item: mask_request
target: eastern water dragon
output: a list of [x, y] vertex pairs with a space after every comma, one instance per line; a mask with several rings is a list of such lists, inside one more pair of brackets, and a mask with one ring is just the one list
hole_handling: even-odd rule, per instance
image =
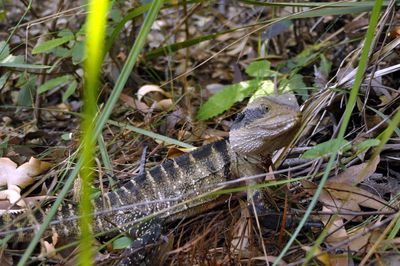
[[[132, 246], [131, 250], [155, 241], [160, 237], [160, 232], [154, 228], [159, 226], [159, 220], [172, 220], [196, 214], [207, 208], [208, 204], [216, 197], [197, 197], [212, 190], [222, 183], [239, 177], [255, 175], [265, 173], [267, 169], [265, 163], [274, 151], [289, 144], [301, 123], [301, 115], [297, 104], [293, 96], [284, 95], [280, 96], [259, 97], [252, 102], [238, 115], [231, 128], [228, 140], [219, 141], [206, 145], [191, 152], [165, 162], [128, 181], [124, 185], [93, 200], [94, 217], [93, 234], [105, 233], [110, 236], [123, 232], [135, 239]], [[7, 232], [16, 231], [15, 240], [28, 240], [34, 232], [34, 224], [40, 223], [47, 211], [35, 211], [27, 225], [26, 219], [19, 219], [13, 214], [4, 214], [0, 219], [1, 237], [5, 236]], [[50, 234], [54, 229], [61, 237], [79, 235], [79, 226], [77, 220], [69, 217], [78, 217], [78, 207], [74, 204], [66, 203], [61, 205], [49, 229]], [[125, 265], [135, 264], [145, 259], [143, 254], [138, 254], [132, 261], [129, 257], [124, 259], [120, 264]]]

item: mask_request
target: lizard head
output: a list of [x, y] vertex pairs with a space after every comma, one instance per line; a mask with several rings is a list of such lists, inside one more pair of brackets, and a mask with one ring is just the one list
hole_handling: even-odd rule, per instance
[[229, 138], [232, 149], [238, 154], [245, 155], [270, 155], [276, 150], [288, 145], [294, 136], [301, 123], [301, 114], [297, 102], [293, 95], [283, 95], [279, 96], [266, 96], [257, 98], [253, 101], [238, 115], [231, 128]]

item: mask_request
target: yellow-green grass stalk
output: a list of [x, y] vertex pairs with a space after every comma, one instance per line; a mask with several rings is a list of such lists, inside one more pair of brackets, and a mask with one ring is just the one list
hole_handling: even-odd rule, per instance
[[[151, 6], [142, 25], [139, 33], [133, 45], [131, 50], [118, 78], [110, 96], [105, 105], [103, 110], [100, 114], [94, 126], [94, 132], [92, 136], [93, 143], [100, 135], [104, 126], [108, 120], [113, 108], [116, 103], [133, 68], [145, 43], [147, 37], [153, 23], [156, 19], [159, 11], [163, 4], [163, 0], [154, 0], [151, 4]], [[37, 232], [32, 239], [18, 263], [18, 266], [26, 265], [29, 258], [40, 239], [43, 234], [52, 220], [62, 202], [69, 191], [78, 173], [83, 165], [83, 159], [81, 156], [76, 163], [75, 167], [69, 174], [64, 184], [55, 201], [45, 217]]]
[[82, 183], [80, 202], [80, 229], [81, 231], [79, 249], [80, 247], [79, 258], [80, 265], [92, 265], [92, 248], [93, 236], [91, 232], [92, 217], [91, 193], [91, 185], [92, 181], [95, 152], [95, 141], [93, 141], [94, 131], [94, 125], [97, 108], [97, 97], [99, 84], [99, 80], [104, 49], [106, 21], [108, 8], [108, 0], [91, 0], [89, 3], [89, 9], [86, 28], [86, 44], [85, 49], [87, 57], [84, 63], [84, 104], [82, 124], [81, 148], [82, 167], [80, 173]]

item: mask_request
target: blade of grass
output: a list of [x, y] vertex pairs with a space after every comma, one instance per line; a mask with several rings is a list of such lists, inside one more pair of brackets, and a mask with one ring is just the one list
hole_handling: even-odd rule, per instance
[[176, 145], [181, 147], [190, 149], [195, 147], [191, 145], [162, 135], [146, 130], [129, 125], [124, 123], [120, 123], [112, 120], [108, 120], [108, 124], [109, 124], [123, 128], [125, 128], [135, 132], [152, 138], [158, 140], [162, 141], [166, 143]]
[[102, 61], [98, 58], [102, 58], [104, 46], [106, 23], [108, 8], [108, 0], [91, 0], [89, 3], [89, 10], [87, 19], [86, 38], [86, 50], [87, 58], [84, 63], [85, 78], [84, 97], [84, 114], [82, 122], [81, 150], [82, 166], [80, 173], [82, 184], [80, 204], [80, 231], [79, 254], [79, 259], [80, 265], [92, 265], [92, 245], [94, 238], [91, 232], [92, 217], [91, 190], [91, 185], [93, 177], [93, 171], [95, 152], [95, 142], [93, 138], [94, 129], [93, 124], [97, 109], [97, 96], [100, 83], [99, 79], [100, 75]]
[[[102, 135], [101, 134], [98, 138], [98, 141], [99, 149], [103, 163], [105, 170], [105, 172], [108, 174], [106, 175], [112, 176], [113, 174], [113, 169], [111, 161], [109, 156], [107, 152], [107, 147]], [[112, 186], [114, 182], [112, 178], [108, 178]]]
[[[106, 47], [105, 52], [109, 52], [110, 49], [124, 27], [127, 22], [131, 20], [140, 15], [145, 14], [152, 4], [150, 3], [146, 4], [144, 4], [128, 12], [123, 18], [115, 27], [112, 32], [106, 43]], [[173, 6], [182, 5], [180, 4], [182, 3], [178, 2], [177, 3], [172, 0], [166, 0], [164, 4], [168, 4], [168, 6]], [[190, 1], [187, 2], [191, 3], [197, 3], [200, 1], [198, 0], [194, 0]]]
[[[241, 0], [238, 2], [259, 6], [264, 6], [287, 7], [306, 7], [310, 8], [321, 7], [329, 6], [334, 7], [369, 7], [369, 9], [372, 9], [374, 2], [364, 1], [366, 2], [352, 2], [348, 1], [328, 2], [288, 2], [265, 2], [250, 0]], [[389, 1], [384, 1], [382, 6], [387, 6], [389, 3]]]
[[[106, 104], [104, 110], [100, 115], [100, 117], [96, 122], [95, 130], [93, 134], [92, 141], [95, 141], [101, 133], [106, 122], [112, 111], [113, 107], [117, 101], [122, 90], [138, 58], [139, 53], [143, 47], [152, 24], [155, 20], [163, 2], [162, 0], [154, 0], [146, 17], [136, 40], [118, 79], [109, 99]], [[33, 251], [58, 209], [66, 195], [69, 191], [74, 181], [74, 180], [83, 164], [82, 158], [79, 158], [77, 162], [76, 167], [72, 170], [67, 179], [55, 202], [44, 219], [39, 229], [31, 241], [20, 260], [18, 266], [26, 265], [26, 263]]]
[[[383, 1], [381, 0], [376, 0], [371, 15], [369, 26], [366, 35], [363, 48], [361, 54], [358, 68], [353, 86], [351, 90], [350, 95], [344, 114], [342, 124], [341, 124], [337, 138], [341, 140], [344, 139], [345, 132], [349, 122], [353, 109], [355, 105], [358, 93], [367, 65], [370, 51], [374, 35]], [[281, 261], [297, 237], [311, 213], [316, 204], [329, 175], [331, 169], [336, 158], [336, 153], [332, 153], [329, 160], [319, 185], [300, 223], [291, 237], [273, 264], [275, 266]], [[306, 265], [309, 260], [318, 248], [318, 246], [313, 246], [307, 255], [304, 265]]]
[[[259, 24], [273, 23], [282, 20], [280, 19], [276, 20], [272, 19], [267, 21], [266, 21], [255, 24], [247, 25], [240, 27], [212, 34], [202, 36], [176, 43], [157, 48], [154, 49], [145, 54], [145, 59], [152, 59], [161, 55], [168, 55], [168, 54], [179, 50], [185, 48], [201, 43], [205, 41], [211, 40], [223, 35], [253, 27]], [[369, 3], [360, 5], [359, 6], [357, 2], [356, 5], [343, 5], [346, 7], [338, 8], [326, 8], [334, 5], [336, 3], [325, 4], [326, 6], [315, 5], [310, 5], [314, 9], [305, 11], [298, 13], [292, 14], [287, 18], [288, 20], [304, 18], [327, 16], [338, 15], [352, 14], [364, 12], [371, 10], [373, 4]]]
[[[6, 41], [6, 43], [10, 43], [9, 42], [21, 23], [25, 18], [25, 17], [30, 10], [31, 9], [33, 0], [30, 0], [23, 15], [21, 17], [16, 25], [11, 32]], [[0, 52], [0, 54], [2, 53], [6, 46], [3, 46], [3, 47]]]
[[[396, 136], [400, 137], [400, 129], [395, 125], [397, 124], [390, 124], [391, 120], [391, 119], [386, 116], [388, 115], [386, 115], [380, 111], [376, 109], [369, 106], [367, 106], [367, 108], [373, 111], [384, 121], [388, 121], [389, 125], [389, 126], [385, 131], [381, 133], [381, 137], [389, 128], [393, 128], [393, 131], [398, 135]], [[394, 119], [396, 116], [395, 114]]]

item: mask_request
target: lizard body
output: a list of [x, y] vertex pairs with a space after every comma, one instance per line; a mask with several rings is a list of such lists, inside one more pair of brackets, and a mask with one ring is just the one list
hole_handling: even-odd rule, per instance
[[[198, 213], [205, 208], [204, 204], [211, 201], [216, 197], [195, 198], [208, 192], [221, 183], [239, 177], [264, 173], [266, 167], [262, 165], [265, 157], [270, 155], [276, 150], [288, 144], [291, 140], [301, 122], [301, 117], [297, 106], [281, 97], [260, 97], [253, 101], [240, 113], [232, 126], [229, 138], [230, 142], [223, 140], [206, 145], [192, 152], [167, 161], [132, 179], [114, 191], [107, 193], [93, 201], [94, 215], [93, 234], [108, 232], [108, 236], [112, 236], [121, 232], [126, 232], [140, 240], [138, 246], [150, 241], [154, 241], [159, 237], [155, 232], [150, 222], [142, 221], [139, 227], [134, 225], [139, 221], [156, 214], [158, 218], [172, 220]], [[79, 235], [79, 226], [77, 220], [69, 217], [78, 217], [77, 205], [66, 203], [61, 205], [58, 212], [54, 218], [59, 221], [51, 224], [49, 232], [53, 229], [61, 236], [70, 236]], [[30, 226], [28, 231], [17, 229], [27, 227], [25, 221], [17, 222], [14, 214], [4, 214], [0, 219], [0, 228], [10, 231], [18, 230], [17, 239], [29, 239], [34, 230]], [[46, 212], [36, 211], [32, 218], [39, 224]], [[0, 236], [7, 235], [0, 232]]]

